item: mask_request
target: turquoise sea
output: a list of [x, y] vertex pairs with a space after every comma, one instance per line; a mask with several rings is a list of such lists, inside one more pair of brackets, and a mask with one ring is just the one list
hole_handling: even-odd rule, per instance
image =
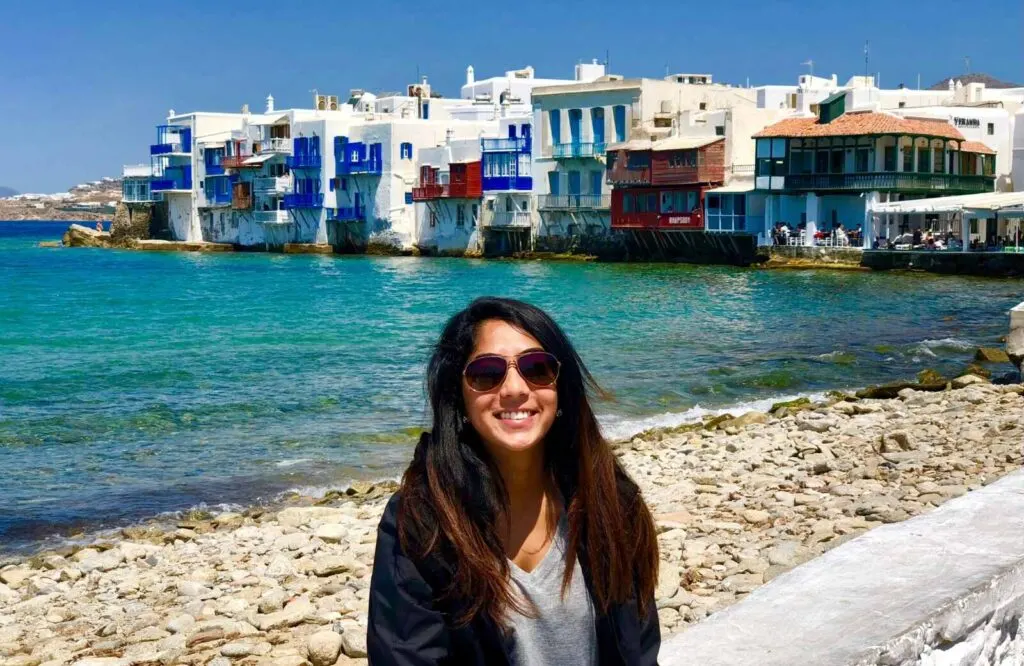
[[480, 294], [521, 297], [548, 309], [573, 337], [590, 368], [616, 399], [597, 405], [608, 436], [622, 437], [647, 427], [680, 423], [710, 410], [764, 406], [774, 399], [909, 377], [927, 367], [950, 373], [963, 369], [978, 344], [995, 344], [1007, 327], [1007, 309], [1024, 299], [1024, 282], [922, 275], [771, 271], [677, 265], [629, 265], [247, 254], [212, 255], [41, 248], [36, 243], [59, 238], [67, 223], [0, 223], [0, 550], [32, 549], [64, 534], [116, 525], [192, 507], [270, 501], [291, 488], [315, 493], [355, 478], [396, 477], [409, 457], [416, 430], [426, 424], [422, 369], [445, 318]]

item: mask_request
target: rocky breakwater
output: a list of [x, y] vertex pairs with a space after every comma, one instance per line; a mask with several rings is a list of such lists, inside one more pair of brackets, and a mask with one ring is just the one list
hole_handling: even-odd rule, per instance
[[[880, 524], [900, 521], [979, 487], [1020, 466], [1024, 426], [1024, 385], [996, 386], [969, 375], [931, 392], [905, 388], [893, 399], [860, 399], [836, 395], [826, 403], [795, 402], [776, 406], [771, 412], [718, 417], [672, 430], [649, 432], [616, 445], [617, 454], [640, 484], [656, 515], [662, 559], [657, 601], [664, 634], [675, 632], [738, 600], [773, 577]], [[38, 555], [0, 569], [0, 660], [12, 666], [187, 664], [292, 666], [364, 663], [368, 590], [377, 521], [394, 484], [352, 489], [275, 512], [226, 513], [165, 528], [142, 526], [123, 530], [123, 539]]]

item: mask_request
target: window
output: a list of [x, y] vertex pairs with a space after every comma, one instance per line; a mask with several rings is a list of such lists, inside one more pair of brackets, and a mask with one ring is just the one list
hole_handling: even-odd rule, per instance
[[592, 107], [590, 113], [591, 113], [592, 129], [593, 142], [596, 144], [605, 144], [605, 116], [603, 107]]
[[486, 210], [494, 212], [494, 200], [489, 198], [486, 202]]
[[977, 218], [970, 218], [969, 222], [969, 226], [970, 230], [969, 233], [974, 234], [978, 234], [979, 227]]
[[898, 108], [905, 108], [906, 104], [906, 102], [904, 101], [900, 101], [898, 104]]
[[903, 160], [903, 165], [902, 172], [913, 172], [913, 150], [911, 146], [902, 146], [901, 148]]
[[622, 208], [624, 213], [630, 213], [635, 212], [636, 208], [635, 201], [635, 195], [630, 193], [624, 193], [622, 199]]
[[409, 192], [405, 192], [405, 197], [404, 199], [406, 204], [412, 204], [413, 202], [413, 196], [411, 191]]
[[896, 172], [896, 165], [897, 151], [896, 146], [886, 146], [884, 149], [883, 166], [883, 170], [889, 172]]
[[557, 145], [561, 143], [560, 126], [560, 110], [554, 109], [549, 111], [549, 120], [551, 135], [551, 141], [553, 145]]
[[707, 109], [707, 103], [705, 102], [700, 102], [699, 105], [699, 110], [703, 111]]
[[715, 132], [716, 136], [725, 136], [725, 129], [724, 125], [716, 125], [715, 128]]
[[836, 174], [840, 174], [844, 173], [844, 151], [840, 149], [831, 151], [830, 173]]
[[622, 142], [626, 140], [626, 110], [624, 105], [618, 105], [613, 108], [613, 113], [615, 140], [617, 142]]
[[786, 166], [786, 153], [787, 145], [785, 139], [759, 139], [756, 144], [756, 175], [764, 177], [771, 176], [780, 176], [785, 174]]
[[560, 186], [559, 173], [556, 171], [548, 172], [548, 178], [549, 190], [550, 194], [556, 196], [560, 194]]
[[869, 149], [863, 148], [856, 149], [855, 158], [855, 172], [863, 173], [871, 171], [869, 164], [869, 157], [870, 153]]
[[506, 196], [505, 201], [505, 212], [513, 212], [515, 209], [514, 203], [510, 196]]
[[994, 123], [988, 123], [987, 126], [987, 135], [994, 135]]
[[436, 227], [437, 223], [437, 218], [435, 210], [429, 210], [429, 226], [432, 228]]
[[917, 149], [918, 159], [918, 172], [923, 173], [929, 173], [930, 161], [930, 149], [920, 147]]
[[570, 142], [574, 144], [582, 143], [582, 109], [569, 109], [568, 114], [569, 124]]
[[407, 142], [403, 142], [400, 146], [400, 158], [405, 159], [412, 159], [413, 155], [413, 148], [411, 143]]
[[342, 178], [340, 179], [339, 180], [339, 189], [342, 191], [348, 191], [347, 182], [347, 178]]
[[471, 228], [475, 227], [477, 223], [479, 214], [479, 208], [478, 204], [472, 204], [471, 213], [470, 224]]
[[933, 173], [944, 173], [944, 151], [941, 149], [933, 149]]
[[458, 205], [456, 208], [456, 227], [465, 227], [465, 205]]

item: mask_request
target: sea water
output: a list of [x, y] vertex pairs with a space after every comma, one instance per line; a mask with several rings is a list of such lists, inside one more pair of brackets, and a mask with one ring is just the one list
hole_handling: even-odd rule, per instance
[[116, 525], [196, 506], [240, 505], [272, 500], [291, 488], [313, 493], [357, 479], [399, 476], [420, 428], [427, 425], [423, 368], [445, 319], [479, 295], [521, 297], [549, 311], [570, 335], [588, 366], [613, 399], [595, 405], [607, 436], [620, 438], [650, 427], [690, 421], [709, 411], [767, 408], [774, 400], [913, 377], [925, 367], [952, 374], [964, 369], [977, 345], [994, 345], [1007, 328], [1007, 310], [1022, 300], [1022, 282], [910, 274], [768, 270], [657, 264], [599, 264], [404, 258], [168, 253], [38, 247], [38, 241], [59, 239], [67, 223], [0, 223], [0, 551], [32, 548], [55, 536]]

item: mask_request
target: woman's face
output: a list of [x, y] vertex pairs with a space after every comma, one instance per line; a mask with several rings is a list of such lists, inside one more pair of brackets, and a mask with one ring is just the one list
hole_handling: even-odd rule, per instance
[[[542, 443], [554, 421], [558, 407], [558, 399], [556, 387], [535, 387], [525, 381], [516, 367], [510, 365], [502, 384], [486, 393], [471, 390], [463, 379], [462, 386], [463, 399], [469, 421], [493, 454], [499, 457], [505, 454], [526, 451]], [[467, 363], [482, 355], [499, 355], [509, 361], [526, 351], [543, 350], [541, 344], [533, 337], [501, 320], [488, 320], [479, 325], [473, 350]]]

